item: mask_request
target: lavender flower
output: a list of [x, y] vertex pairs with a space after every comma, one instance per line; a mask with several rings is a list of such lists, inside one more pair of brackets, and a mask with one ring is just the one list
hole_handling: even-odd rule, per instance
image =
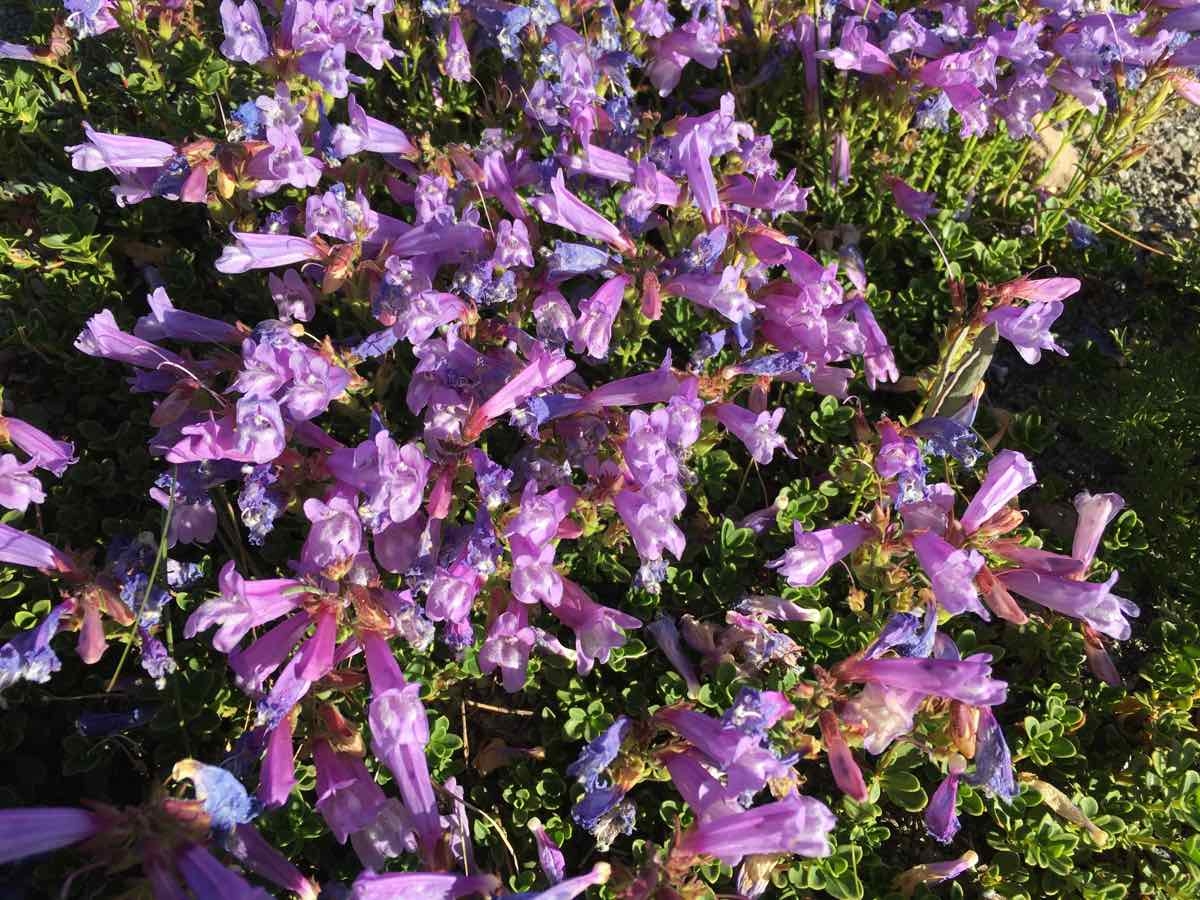
[[267, 57], [270, 51], [269, 41], [261, 21], [255, 0], [244, 0], [239, 4], [233, 0], [221, 0], [220, 12], [225, 38], [219, 49], [227, 59], [241, 61], [252, 65]]
[[795, 522], [794, 527], [795, 546], [787, 551], [784, 556], [767, 564], [769, 568], [777, 569], [793, 586], [811, 586], [821, 579], [834, 563], [853, 552], [871, 536], [871, 530], [864, 525], [855, 523], [842, 525], [815, 532], [805, 532], [800, 522]]

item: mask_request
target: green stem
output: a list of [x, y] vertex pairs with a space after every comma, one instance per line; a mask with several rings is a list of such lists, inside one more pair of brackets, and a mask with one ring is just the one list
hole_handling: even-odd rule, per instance
[[958, 178], [966, 167], [974, 155], [979, 143], [977, 135], [972, 135], [965, 141], [962, 149], [959, 155], [959, 161], [953, 168], [948, 180], [951, 182], [956, 182]]
[[[174, 506], [175, 492], [174, 480], [168, 499], [168, 504], [164, 512], [162, 527], [154, 561], [142, 599], [141, 607], [144, 608], [149, 601], [150, 595], [154, 587], [161, 564], [166, 555], [167, 537]], [[138, 625], [137, 618], [137, 611], [133, 611], [135, 618], [126, 635], [123, 650], [115, 670], [106, 688], [106, 693], [111, 693], [114, 688], [129, 654]]]
[[1015, 164], [1009, 174], [999, 200], [999, 205], [1003, 207], [1007, 207], [1008, 196], [1024, 166], [1032, 149], [1033, 144], [1033, 140], [1027, 140], [1022, 149]]
[[965, 195], [969, 195], [976, 188], [984, 174], [989, 170], [992, 161], [999, 149], [1002, 140], [998, 137], [988, 142], [988, 146], [985, 151], [983, 159], [977, 168], [973, 177], [964, 192]]
[[[183, 740], [186, 753], [188, 757], [192, 757], [192, 752], [186, 718], [183, 711], [182, 698], [178, 678], [171, 678], [173, 694], [173, 700], [177, 715], [177, 720]], [[168, 650], [169, 654], [174, 658], [173, 628], [170, 618], [166, 618], [166, 631]]]
[[81, 109], [85, 112], [89, 110], [89, 105], [86, 96], [83, 91], [75, 69], [54, 65], [51, 67], [57, 71], [66, 76], [80, 105]]

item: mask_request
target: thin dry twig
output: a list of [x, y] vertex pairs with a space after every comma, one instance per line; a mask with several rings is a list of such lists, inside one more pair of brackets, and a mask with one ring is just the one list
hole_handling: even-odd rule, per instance
[[495, 828], [502, 842], [510, 856], [514, 873], [520, 870], [519, 860], [502, 824], [483, 810], [465, 799], [465, 792], [463, 797], [457, 796], [438, 783], [434, 782], [433, 786], [436, 791], [448, 797], [454, 802], [462, 803], [468, 809], [478, 814], [490, 825]]
[[521, 709], [500, 707], [472, 700], [465, 700], [464, 705], [469, 707], [499, 714], [522, 716], [528, 717], [535, 714], [533, 711]]

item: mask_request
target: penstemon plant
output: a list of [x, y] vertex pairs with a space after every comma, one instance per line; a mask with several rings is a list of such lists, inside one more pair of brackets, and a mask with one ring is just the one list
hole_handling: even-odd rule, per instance
[[[117, 133], [91, 113], [67, 153], [74, 171], [106, 174], [118, 208], [182, 205], [205, 216], [223, 249], [205, 260], [228, 290], [270, 298], [274, 314], [251, 325], [255, 304], [218, 318], [177, 306], [163, 273], [147, 266], [145, 312], [129, 327], [108, 307], [82, 320], [74, 351], [123, 368], [155, 470], [143, 493], [158, 512], [161, 533], [118, 537], [105, 548], [56, 546], [29, 529], [0, 523], [0, 561], [51, 577], [59, 602], [0, 648], [0, 690], [52, 681], [71, 631], [83, 664], [107, 663], [106, 691], [127, 683], [135, 660], [187, 730], [177, 683], [210, 644], [232, 684], [212, 704], [240, 711], [223, 760], [182, 759], [142, 803], [0, 809], [0, 863], [74, 846], [68, 889], [96, 870], [119, 892], [162, 898], [268, 897], [264, 885], [305, 898], [579, 897], [593, 887], [622, 898], [686, 898], [805, 889], [862, 897], [842, 829], [859, 829], [885, 799], [921, 815], [930, 839], [892, 881], [903, 896], [975, 870], [990, 849], [961, 841], [960, 808], [1004, 818], [1029, 794], [1102, 845], [1096, 813], [1015, 764], [1005, 726], [1023, 674], [977, 640], [978, 625], [1075, 637], [1066, 652], [1113, 689], [1124, 684], [1110, 651], [1135, 631], [1138, 605], [1114, 592], [1119, 573], [1097, 560], [1104, 533], [1125, 507], [1117, 493], [1079, 493], [1070, 552], [1046, 550], [1018, 502], [1038, 482], [1031, 459], [982, 435], [976, 421], [1001, 338], [1029, 365], [1062, 349], [1051, 329], [1082, 282], [1029, 269], [993, 283], [951, 264], [932, 227], [943, 199], [909, 172], [882, 178], [883, 233], [922, 227], [940, 252], [949, 317], [927, 336], [919, 364], [893, 348], [865, 247], [874, 235], [831, 225], [858, 186], [857, 165], [957, 123], [966, 142], [954, 174], [979, 179], [969, 160], [1019, 142], [1001, 206], [1044, 130], [1059, 123], [1089, 144], [1069, 185], [1043, 201], [1031, 242], [1096, 237], [1073, 216], [1092, 181], [1141, 152], [1137, 136], [1175, 101], [1200, 102], [1200, 17], [1188, 5], [1121, 14], [1059, 3], [1011, 10], [967, 4], [833, 4], [814, 9], [704, 1], [668, 3], [340, 2], [68, 2], [45, 45], [0, 43], [0, 55], [64, 80], [88, 108], [82, 56], [133, 51], [140, 95], [166, 88], [169, 44], [186, 40], [220, 60], [223, 119], [184, 131], [146, 115], [141, 134]], [[573, 703], [645, 656], [644, 683], [572, 711], [553, 749], [570, 815], [511, 836], [475, 787], [547, 756], [494, 735], [468, 772], [449, 770], [448, 714], [520, 716], [522, 694]], [[2, 418], [0, 505], [22, 514], [48, 499], [38, 469], [63, 478], [76, 448], [15, 417]], [[796, 80], [817, 153], [800, 157], [755, 122], [756, 94], [784, 73]], [[301, 805], [345, 851], [331, 873], [281, 851], [258, 828], [298, 849], [279, 822]], [[156, 715], [142, 707], [80, 721], [82, 733], [120, 735]], [[861, 614], [857, 628], [830, 636], [825, 598]]]

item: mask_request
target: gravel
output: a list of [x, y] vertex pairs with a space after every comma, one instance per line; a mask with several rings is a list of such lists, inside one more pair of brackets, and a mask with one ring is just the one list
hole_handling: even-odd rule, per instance
[[1184, 104], [1148, 130], [1143, 139], [1151, 148], [1134, 166], [1116, 174], [1118, 185], [1134, 200], [1130, 225], [1132, 231], [1150, 235], [1169, 235], [1182, 240], [1195, 240], [1200, 230], [1200, 108]]

